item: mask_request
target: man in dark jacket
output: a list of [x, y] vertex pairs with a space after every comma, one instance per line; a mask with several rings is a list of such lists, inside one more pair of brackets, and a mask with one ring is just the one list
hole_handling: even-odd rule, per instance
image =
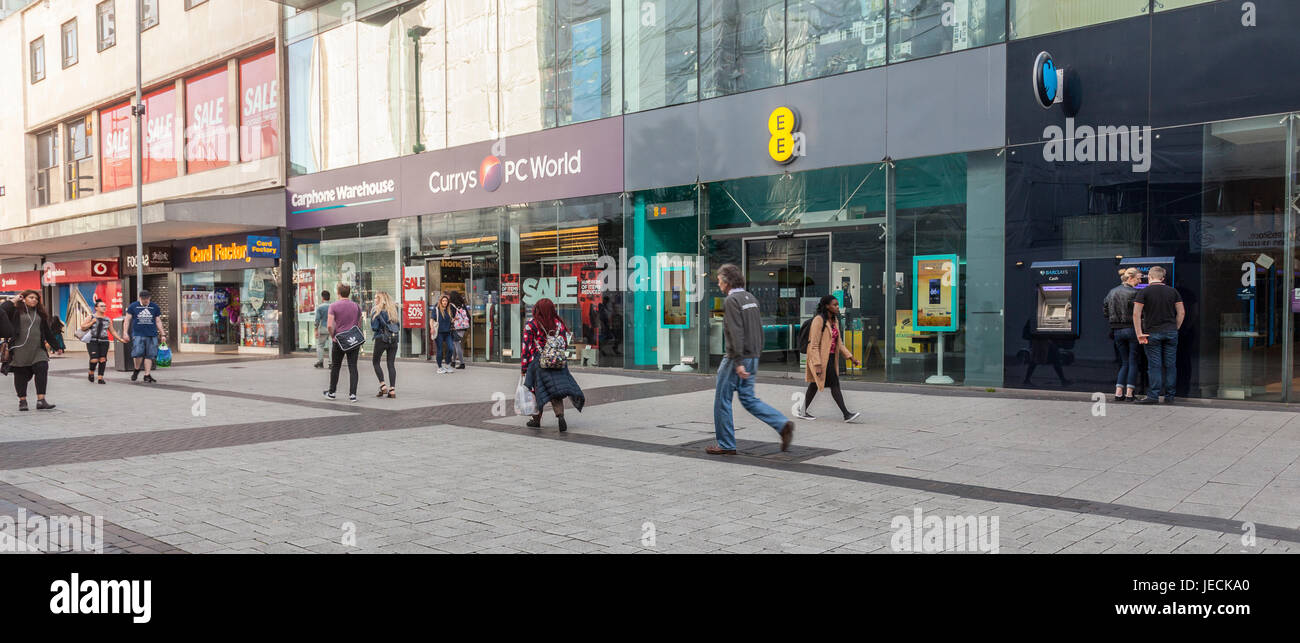
[[744, 289], [745, 281], [740, 269], [732, 264], [725, 264], [718, 269], [718, 286], [727, 295], [724, 305], [724, 336], [726, 348], [717, 376], [714, 417], [717, 446], [706, 447], [706, 452], [713, 455], [736, 455], [732, 409], [733, 396], [738, 393], [742, 404], [747, 411], [779, 432], [781, 439], [781, 450], [786, 452], [792, 439], [795, 424], [773, 408], [756, 397], [752, 375], [756, 373], [763, 342], [761, 316], [756, 298]]
[[1108, 292], [1103, 302], [1103, 310], [1112, 331], [1115, 347], [1121, 361], [1116, 383], [1115, 400], [1120, 401], [1126, 399], [1133, 402], [1138, 373], [1138, 357], [1139, 345], [1133, 323], [1133, 305], [1138, 292], [1135, 286], [1140, 282], [1141, 274], [1136, 268], [1129, 268], [1120, 272], [1121, 283]]

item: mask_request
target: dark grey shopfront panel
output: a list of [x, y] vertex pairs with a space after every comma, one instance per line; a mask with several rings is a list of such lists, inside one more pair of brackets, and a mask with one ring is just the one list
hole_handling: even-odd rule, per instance
[[[879, 161], [885, 154], [885, 70], [876, 69], [625, 116], [625, 183], [628, 190], [694, 183], [696, 177], [705, 182]], [[790, 107], [799, 114], [800, 130], [806, 141], [806, 155], [782, 166], [768, 155], [768, 117], [775, 108]]]
[[888, 67], [888, 151], [891, 158], [902, 159], [997, 148], [1005, 143], [1006, 101], [1006, 45], [996, 45], [978, 49], [913, 61]]
[[[1005, 138], [1005, 46], [1000, 45], [922, 60], [629, 115], [624, 117], [625, 188], [634, 190], [720, 180], [876, 162], [887, 156], [903, 158], [1001, 147]], [[768, 154], [768, 116], [783, 105], [799, 113], [801, 131], [806, 141], [806, 155], [780, 166]]]

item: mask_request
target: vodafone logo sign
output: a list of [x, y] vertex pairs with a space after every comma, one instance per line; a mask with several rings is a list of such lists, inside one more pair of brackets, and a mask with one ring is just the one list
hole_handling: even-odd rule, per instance
[[105, 262], [100, 261], [96, 261], [91, 263], [91, 273], [93, 276], [100, 277], [108, 276], [110, 273], [109, 265]]

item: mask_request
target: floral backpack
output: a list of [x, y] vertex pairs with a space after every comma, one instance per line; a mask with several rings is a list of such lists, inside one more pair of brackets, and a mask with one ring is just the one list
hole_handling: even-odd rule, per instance
[[470, 321], [465, 308], [457, 307], [453, 319], [453, 328], [456, 330], [463, 330], [468, 329], [470, 325]]
[[545, 342], [542, 346], [539, 357], [539, 367], [546, 369], [555, 370], [564, 368], [566, 360], [566, 338], [560, 334], [558, 324], [556, 329], [547, 334]]

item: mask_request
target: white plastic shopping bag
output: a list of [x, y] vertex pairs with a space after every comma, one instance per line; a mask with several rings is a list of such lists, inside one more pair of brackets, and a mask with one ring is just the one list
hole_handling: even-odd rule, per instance
[[524, 377], [521, 376], [517, 386], [515, 400], [515, 411], [517, 415], [531, 415], [536, 414], [537, 410], [536, 398], [532, 391], [527, 388], [524, 384]]

